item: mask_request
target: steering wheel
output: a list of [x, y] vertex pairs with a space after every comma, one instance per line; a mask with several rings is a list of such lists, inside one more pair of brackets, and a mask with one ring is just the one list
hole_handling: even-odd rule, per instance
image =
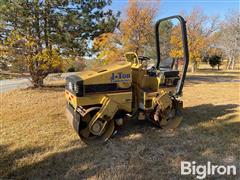
[[142, 63], [144, 61], [152, 60], [148, 57], [146, 56], [138, 56], [138, 58], [141, 62]]
[[[152, 66], [148, 67], [147, 63], [146, 66], [144, 68], [146, 69], [149, 76], [157, 76], [157, 70], [155, 66]], [[151, 61], [152, 59], [148, 57], [144, 56], [138, 56], [138, 58], [141, 64], [143, 64], [144, 60], [146, 63], [147, 61]]]

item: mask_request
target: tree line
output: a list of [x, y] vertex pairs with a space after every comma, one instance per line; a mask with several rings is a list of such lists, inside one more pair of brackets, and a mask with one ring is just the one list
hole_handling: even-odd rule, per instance
[[[110, 0], [17, 0], [1, 0], [0, 5], [0, 65], [2, 69], [6, 68], [9, 63], [19, 72], [29, 72], [31, 76], [34, 86], [43, 86], [43, 80], [49, 73], [70, 70], [81, 70], [85, 68], [87, 62], [82, 59], [87, 56], [96, 55], [96, 64], [109, 64], [122, 58], [124, 53], [130, 51], [135, 52], [139, 55], [144, 55], [152, 58], [156, 58], [154, 25], [158, 12], [163, 10], [160, 5], [160, 1], [144, 3], [143, 1], [129, 0], [126, 8], [120, 20], [120, 12], [114, 12], [109, 8], [111, 4]], [[190, 57], [192, 72], [197, 69], [199, 62], [205, 60], [209, 61], [210, 65], [214, 66], [220, 63], [219, 58], [213, 58], [213, 56], [228, 59], [227, 69], [234, 69], [236, 63], [239, 58], [239, 39], [240, 37], [239, 14], [238, 10], [229, 12], [223, 20], [216, 16], [208, 16], [200, 9], [194, 9], [189, 13], [180, 13], [186, 18], [189, 43]], [[181, 47], [180, 30], [179, 26], [170, 22], [165, 22], [160, 25], [161, 42], [161, 55], [165, 57], [170, 56], [176, 58], [181, 59], [183, 55]]]
[[[220, 65], [222, 59], [227, 59], [227, 69], [234, 69], [236, 62], [240, 59], [239, 55], [240, 29], [239, 19], [240, 15], [238, 10], [234, 10], [230, 11], [226, 14], [224, 19], [222, 19], [218, 16], [207, 16], [201, 8], [195, 8], [189, 13], [179, 12], [187, 20], [187, 27], [188, 41], [190, 56], [190, 65], [193, 72], [196, 71], [201, 61], [207, 61], [212, 66]], [[155, 36], [154, 29], [154, 24], [156, 21], [157, 14], [159, 11], [163, 11], [159, 5], [159, 1], [150, 2], [146, 3], [146, 2], [130, 0], [125, 12], [125, 18], [121, 20], [120, 26], [117, 27], [114, 32], [102, 34], [94, 40], [94, 45], [95, 49], [99, 50], [98, 57], [100, 63], [109, 63], [109, 61], [116, 60], [123, 56], [124, 52], [131, 51], [135, 52], [140, 55], [144, 55], [156, 58]], [[168, 21], [160, 24], [160, 33], [161, 37], [160, 40], [161, 56], [165, 57], [170, 56], [181, 60], [183, 56], [180, 25], [170, 21]], [[213, 58], [217, 56], [221, 58]]]
[[1, 61], [2, 66], [7, 63], [11, 62], [20, 71], [28, 71], [32, 78], [33, 84], [36, 86], [42, 86], [43, 80], [47, 75], [48, 73], [61, 71], [63, 65], [65, 60], [80, 58], [92, 52], [88, 45], [89, 41], [91, 41], [96, 37], [104, 33], [113, 32], [118, 23], [119, 12], [115, 13], [107, 7], [111, 4], [110, 0], [54, 0], [20, 0], [16, 1], [12, 0], [2, 0], [0, 3], [0, 12], [1, 16], [0, 21]]

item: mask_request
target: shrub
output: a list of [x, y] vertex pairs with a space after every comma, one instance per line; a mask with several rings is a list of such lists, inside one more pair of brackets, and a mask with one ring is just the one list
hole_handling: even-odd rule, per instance
[[217, 55], [214, 55], [209, 58], [209, 63], [212, 68], [212, 69], [216, 66], [218, 66], [218, 71], [221, 64], [221, 57]]

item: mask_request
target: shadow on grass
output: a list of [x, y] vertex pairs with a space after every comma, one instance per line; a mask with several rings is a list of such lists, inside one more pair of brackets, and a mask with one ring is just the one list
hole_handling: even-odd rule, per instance
[[202, 68], [198, 70], [197, 69], [197, 73], [202, 73], [217, 74], [221, 74], [219, 75], [224, 74], [239, 75], [240, 75], [240, 71], [238, 70], [225, 70], [219, 69], [221, 70], [213, 69], [214, 70], [210, 69], [204, 68], [206, 69]]
[[39, 147], [31, 148], [29, 147], [25, 148], [17, 149], [13, 151], [9, 151], [10, 145], [0, 145], [0, 150], [1, 154], [0, 161], [0, 178], [1, 176], [3, 177], [8, 176], [7, 172], [11, 171], [10, 172], [15, 170], [16, 169], [17, 169], [16, 165], [16, 161], [17, 161], [25, 157], [30, 155], [30, 156], [34, 154], [43, 152], [45, 149], [46, 148]]
[[[226, 104], [220, 105], [206, 104], [197, 106], [184, 108], [184, 120], [182, 130], [182, 136], [187, 137], [186, 139], [189, 144], [188, 148], [190, 149], [188, 156], [186, 160], [190, 161], [194, 161], [201, 162], [205, 165], [208, 160], [216, 164], [235, 165], [238, 169], [240, 160], [240, 153], [239, 149], [240, 143], [240, 128], [239, 113], [238, 109], [240, 104]], [[238, 171], [238, 176], [224, 177], [224, 179], [239, 179], [240, 175], [239, 169]], [[214, 177], [217, 178], [217, 176]]]
[[[202, 122], [209, 122], [219, 117], [236, 112], [237, 104], [217, 105], [205, 104], [193, 107], [187, 107], [184, 111], [184, 121], [182, 126], [187, 125], [195, 128], [188, 132], [181, 128], [175, 132], [172, 136], [161, 137], [165, 132], [156, 128], [146, 123], [138, 123], [134, 121], [130, 122], [124, 129], [120, 131], [120, 134], [111, 139], [105, 145], [78, 147], [79, 141], [70, 142], [66, 148], [75, 147], [70, 150], [52, 154], [41, 161], [26, 165], [20, 168], [12, 169], [13, 161], [28, 154], [34, 154], [37, 149], [25, 149], [19, 150], [9, 153], [4, 159], [3, 164], [6, 164], [6, 159], [12, 159], [8, 165], [11, 170], [5, 177], [10, 178], [23, 178], [56, 179], [84, 179], [94, 177], [122, 179], [138, 178], [139, 179], [168, 179], [174, 177], [178, 179], [181, 178], [180, 174], [179, 165], [181, 160], [198, 161], [206, 163], [211, 158], [222, 165], [221, 160], [231, 154], [234, 158], [239, 160], [238, 147], [233, 145], [239, 137], [239, 122], [231, 123], [211, 128], [199, 127], [198, 124]], [[138, 138], [130, 139], [128, 134], [140, 134]], [[211, 157], [206, 152], [212, 152]], [[226, 133], [225, 129], [229, 129]]]
[[60, 86], [56, 85], [46, 85], [42, 87], [29, 87], [22, 90], [39, 90], [41, 92], [51, 91], [58, 92], [64, 92], [64, 90], [65, 86], [63, 85]]
[[206, 75], [188, 75], [186, 79], [186, 83], [193, 84], [211, 83], [228, 82], [234, 82], [238, 83], [240, 82], [240, 78], [239, 80], [236, 76], [229, 76], [213, 75], [210, 76]]
[[[237, 110], [236, 109], [240, 106], [237, 104], [226, 104], [220, 105], [206, 104], [202, 104], [204, 105], [200, 105], [192, 107], [188, 107], [184, 108], [184, 114], [183, 112], [184, 118], [184, 120], [186, 124], [194, 126], [202, 122], [206, 122], [228, 114], [237, 112]], [[234, 116], [236, 115], [232, 115]], [[235, 117], [231, 117], [233, 118]]]

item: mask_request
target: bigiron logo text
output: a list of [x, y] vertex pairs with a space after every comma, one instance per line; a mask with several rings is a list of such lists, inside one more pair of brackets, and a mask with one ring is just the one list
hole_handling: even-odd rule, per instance
[[131, 76], [129, 75], [131, 74], [127, 74], [120, 72], [118, 73], [112, 73], [111, 80], [111, 82], [125, 82], [129, 81]]
[[203, 165], [199, 165], [194, 161], [190, 162], [186, 161], [182, 161], [181, 164], [181, 175], [195, 175], [197, 179], [203, 179], [207, 177], [207, 176], [222, 175], [231, 175], [235, 176], [237, 173], [237, 167], [234, 165], [214, 165], [210, 162], [208, 160], [207, 164]]

